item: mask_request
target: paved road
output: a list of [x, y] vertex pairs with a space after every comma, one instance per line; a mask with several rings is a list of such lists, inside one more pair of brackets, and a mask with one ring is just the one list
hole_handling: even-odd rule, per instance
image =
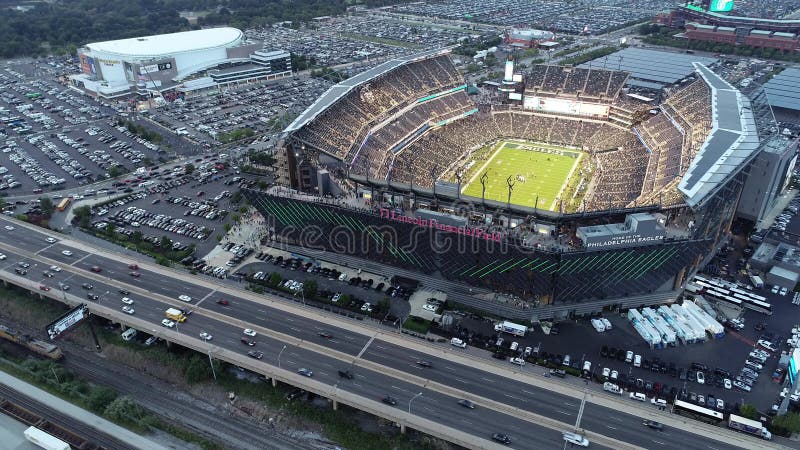
[[[128, 260], [116, 260], [56, 243], [48, 243], [41, 232], [17, 226], [13, 231], [0, 230], [0, 247], [13, 243], [16, 252], [1, 250], [9, 256], [0, 269], [8, 271], [20, 260], [30, 260], [29, 278], [56, 287], [59, 281], [71, 284], [71, 293], [82, 296], [80, 284], [91, 283], [102, 304], [121, 308], [119, 286], [136, 292], [141, 288], [152, 295], [132, 294], [137, 317], [153, 322], [153, 329], [144, 331], [158, 336], [164, 329], [159, 324], [168, 305], [158, 295], [177, 301], [178, 295], [189, 295], [193, 300], [185, 306], [198, 311], [187, 322], [178, 325], [178, 332], [193, 337], [204, 331], [215, 335], [208, 348], [212, 352], [219, 348], [245, 353], [250, 348], [240, 342], [241, 328], [226, 322], [232, 318], [264, 332], [258, 335], [255, 349], [264, 352], [263, 362], [292, 370], [307, 367], [315, 372], [314, 378], [335, 387], [376, 400], [390, 394], [398, 399], [398, 407], [407, 408], [410, 400], [419, 392], [424, 393], [410, 405], [414, 414], [485, 438], [495, 431], [509, 434], [519, 448], [538, 448], [561, 441], [558, 431], [482, 407], [469, 411], [457, 404], [457, 399], [430, 387], [432, 383], [453, 387], [479, 398], [484, 398], [563, 422], [565, 428], [576, 421], [580, 401], [573, 396], [568, 396], [518, 380], [514, 373], [504, 369], [500, 375], [438, 357], [359, 332], [344, 329], [234, 295], [220, 293], [205, 281], [193, 283], [160, 274], [145, 267], [139, 268], [140, 278], [129, 276]], [[601, 406], [587, 404], [581, 425], [588, 430], [646, 448], [657, 446], [665, 434], [643, 429], [640, 416], [610, 411]], [[676, 429], [668, 430], [669, 442], [687, 449], [733, 448], [711, 438]], [[363, 367], [367, 361], [426, 381], [418, 384]], [[301, 345], [287, 344], [274, 333], [286, 335], [330, 349], [330, 356]], [[40, 275], [48, 264], [38, 261], [39, 256], [62, 262], [64, 269], [51, 279]], [[350, 361], [355, 361], [355, 380], [340, 379], [336, 370], [347, 368]], [[521, 369], [524, 375], [529, 376], [542, 369], [530, 366]], [[417, 359], [430, 361], [433, 367], [425, 368], [416, 364]], [[102, 267], [102, 273], [93, 274], [87, 270], [94, 266]], [[331, 340], [318, 336], [319, 331], [332, 333]], [[229, 300], [230, 306], [218, 305], [216, 300]], [[69, 248], [73, 255], [65, 256], [61, 251]], [[591, 386], [593, 396], [597, 394], [595, 386]]]

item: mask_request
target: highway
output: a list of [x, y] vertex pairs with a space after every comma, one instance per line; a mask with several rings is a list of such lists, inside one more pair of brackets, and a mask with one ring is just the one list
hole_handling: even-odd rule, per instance
[[[558, 427], [536, 425], [532, 419], [498, 411], [495, 402], [503, 405], [509, 412], [517, 410], [561, 422], [561, 429], [569, 429], [577, 419], [582, 388], [573, 386], [573, 395], [563, 395], [565, 383], [541, 378], [534, 385], [529, 378], [542, 368], [506, 366], [487, 371], [462, 358], [453, 358], [460, 350], [447, 348], [446, 353], [432, 352], [420, 345], [397, 345], [396, 339], [367, 327], [357, 330], [339, 325], [337, 317], [325, 322], [314, 320], [266, 301], [254, 301], [252, 293], [236, 292], [226, 286], [216, 286], [208, 279], [193, 276], [190, 282], [164, 274], [164, 269], [139, 261], [139, 278], [132, 277], [127, 266], [134, 261], [99, 250], [90, 252], [79, 249], [86, 244], [47, 243], [46, 234], [15, 222], [12, 232], [0, 227], [0, 251], [9, 257], [0, 263], [0, 270], [10, 273], [20, 260], [30, 262], [27, 279], [50, 286], [56, 291], [59, 282], [70, 284], [69, 293], [86, 298], [82, 283], [93, 284], [91, 292], [100, 296], [99, 304], [119, 310], [121, 306], [119, 288], [130, 290], [136, 317], [153, 325], [144, 332], [166, 337], [173, 331], [197, 339], [201, 331], [212, 333], [213, 339], [205, 344], [209, 353], [228, 351], [244, 354], [252, 348], [240, 342], [242, 324], [259, 331], [254, 349], [264, 353], [261, 363], [293, 371], [303, 367], [314, 370], [314, 379], [340, 390], [377, 400], [389, 395], [398, 399], [397, 407], [437, 423], [486, 439], [496, 432], [510, 435], [513, 448], [551, 448], [563, 442]], [[608, 399], [592, 385], [581, 423], [582, 429], [644, 448], [657, 448], [666, 444], [691, 449], [720, 449], [762, 445], [760, 441], [718, 429], [730, 442], [722, 442], [710, 435], [699, 435], [670, 426], [663, 432], [655, 432], [641, 426], [641, 413], [629, 414], [632, 402]], [[170, 332], [159, 324], [168, 306], [180, 306], [197, 311]], [[665, 423], [686, 421], [651, 409], [646, 413]], [[58, 262], [63, 269], [50, 279], [41, 274], [51, 263], [43, 258]], [[474, 400], [479, 406], [471, 411], [456, 403], [462, 397]], [[354, 380], [339, 378], [337, 370], [352, 368]], [[177, 297], [183, 294], [193, 297], [191, 303], [182, 303]], [[419, 366], [417, 360], [431, 361], [431, 368]], [[624, 403], [626, 407], [607, 407], [610, 401]], [[445, 386], [466, 394], [454, 397]], [[88, 271], [93, 266], [102, 267], [100, 274]], [[330, 340], [317, 334], [322, 331], [332, 334]], [[226, 307], [215, 302], [223, 299], [230, 303]], [[551, 383], [561, 389], [549, 389], [546, 383]], [[72, 256], [63, 255], [62, 250], [71, 250]], [[4, 217], [0, 226], [9, 222]]]

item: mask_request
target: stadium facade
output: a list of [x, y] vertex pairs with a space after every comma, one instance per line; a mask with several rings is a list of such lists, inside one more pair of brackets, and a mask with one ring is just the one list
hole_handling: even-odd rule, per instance
[[[706, 66], [696, 62], [694, 74], [665, 90], [665, 100], [656, 106], [621, 96], [629, 74], [614, 70], [535, 65], [524, 75], [524, 94], [519, 102], [476, 102], [465, 93], [465, 83], [445, 52], [431, 52], [392, 60], [331, 88], [285, 130], [278, 165], [279, 183], [292, 189], [248, 190], [244, 194], [268, 220], [273, 239], [298, 248], [351, 255], [417, 273], [515, 295], [522, 299], [519, 305], [499, 304], [465, 294], [456, 302], [511, 318], [528, 320], [595, 311], [607, 306], [627, 307], [674, 301], [682, 284], [713, 247], [725, 241], [745, 179], [744, 169], [755, 156], [760, 142], [748, 99]], [[490, 179], [493, 153], [486, 153], [487, 143], [509, 140], [561, 147], [585, 154], [586, 165], [572, 171], [564, 186], [574, 181], [569, 197], [562, 191], [553, 208], [526, 205], [512, 195], [514, 181], [509, 175], [508, 201], [464, 196], [465, 177]]]
[[148, 36], [87, 44], [78, 51], [81, 73], [70, 77], [72, 85], [106, 98], [120, 97], [135, 94], [146, 94], [161, 93], [173, 90], [201, 89], [221, 84], [267, 78], [291, 76], [290, 55], [286, 52], [261, 52], [262, 43], [248, 41], [240, 30], [229, 27], [221, 27], [168, 34]]

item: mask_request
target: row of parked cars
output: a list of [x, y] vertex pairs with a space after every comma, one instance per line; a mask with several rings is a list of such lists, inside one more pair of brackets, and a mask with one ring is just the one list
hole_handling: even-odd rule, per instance
[[794, 216], [798, 213], [798, 209], [800, 208], [800, 199], [796, 198], [795, 197], [783, 211], [781, 214], [776, 217], [774, 222], [771, 228], [777, 231], [785, 231], [787, 226]]
[[211, 231], [202, 225], [198, 225], [180, 218], [175, 218], [168, 215], [148, 212], [144, 209], [135, 207], [129, 207], [124, 210], [119, 210], [107, 220], [114, 218], [119, 222], [121, 221], [123, 225], [128, 225], [134, 228], [137, 228], [144, 225], [180, 235], [202, 240], [206, 239]]

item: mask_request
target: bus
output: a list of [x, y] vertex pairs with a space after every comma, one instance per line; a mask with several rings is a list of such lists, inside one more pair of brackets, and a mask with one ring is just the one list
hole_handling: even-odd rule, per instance
[[70, 450], [70, 445], [63, 441], [33, 426], [31, 426], [24, 431], [24, 435], [27, 440], [41, 448], [49, 450]]
[[64, 197], [58, 204], [56, 209], [59, 211], [65, 211], [71, 202], [71, 199], [67, 197]]
[[715, 425], [719, 425], [724, 419], [724, 415], [722, 412], [711, 409], [680, 400], [676, 398], [673, 407], [673, 413], [689, 417]]
[[31, 93], [24, 94], [27, 98], [32, 100], [40, 98], [42, 95], [41, 93], [35, 92], [33, 92]]

